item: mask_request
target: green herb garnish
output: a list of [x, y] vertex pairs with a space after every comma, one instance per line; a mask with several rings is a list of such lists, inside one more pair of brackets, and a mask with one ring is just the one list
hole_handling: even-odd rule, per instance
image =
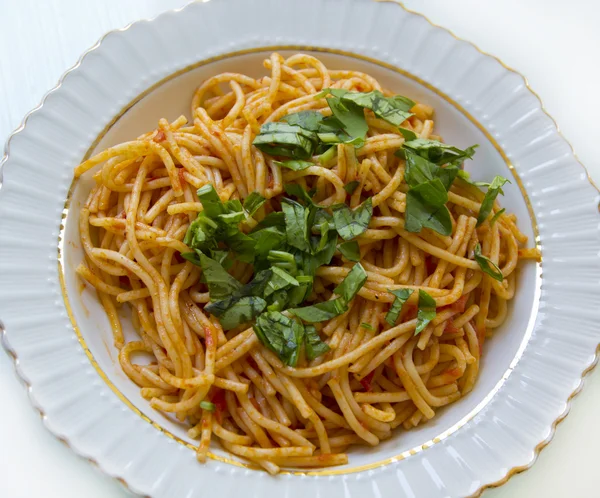
[[251, 216], [255, 214], [266, 201], [266, 200], [262, 195], [257, 192], [252, 192], [244, 201], [243, 206], [244, 210]]
[[502, 282], [504, 277], [499, 267], [487, 257], [481, 253], [481, 248], [480, 244], [477, 244], [474, 250], [474, 256], [475, 260], [478, 264], [483, 272], [487, 274], [491, 277], [498, 281]]
[[292, 319], [287, 317], [278, 311], [269, 311], [258, 316], [254, 328], [256, 334], [264, 345], [276, 353], [283, 362], [290, 366], [295, 366], [297, 362], [304, 337], [304, 326], [300, 323]]
[[503, 208], [496, 213], [494, 215], [490, 220], [490, 227], [494, 225], [494, 224], [499, 218], [506, 210], [507, 209]]
[[322, 341], [315, 327], [313, 326], [305, 326], [305, 350], [306, 356], [309, 361], [313, 360], [319, 356], [328, 352], [330, 348], [326, 343]]
[[281, 167], [295, 171], [300, 171], [308, 168], [315, 165], [315, 164], [309, 161], [297, 160], [291, 159], [293, 160], [279, 161], [275, 161], [273, 162]]
[[476, 151], [477, 145], [471, 146], [464, 150], [458, 148], [435, 140], [417, 138], [406, 142], [402, 145], [404, 150], [409, 150], [434, 164], [441, 165], [449, 163], [456, 164], [460, 163], [465, 159], [471, 159]]
[[348, 194], [352, 195], [356, 189], [360, 184], [360, 182], [355, 180], [350, 182], [345, 185], [344, 184], [344, 189]]
[[214, 412], [216, 408], [215, 404], [211, 402], [207, 401], [201, 401], [199, 405], [202, 409], [210, 412]]
[[360, 249], [357, 241], [351, 241], [345, 242], [337, 246], [339, 250], [344, 257], [350, 261], [356, 262], [360, 261]]
[[396, 322], [403, 307], [406, 302], [410, 297], [414, 291], [411, 289], [402, 289], [392, 290], [388, 289], [388, 291], [395, 296], [395, 298], [388, 312], [385, 317], [386, 322], [391, 326], [395, 326]]
[[494, 202], [498, 195], [499, 194], [505, 195], [502, 189], [503, 185], [511, 182], [507, 179], [497, 175], [490, 184], [479, 183], [477, 186], [487, 186], [488, 188], [481, 205], [477, 220], [477, 226], [481, 225], [487, 218], [492, 211]]
[[367, 279], [367, 275], [361, 264], [357, 262], [341, 283], [334, 289], [334, 293], [340, 296], [332, 300], [301, 308], [295, 308], [288, 310], [293, 314], [306, 322], [313, 323], [324, 321], [340, 315], [347, 311], [349, 303], [363, 286]]
[[354, 210], [345, 204], [338, 204], [333, 206], [333, 218], [336, 230], [344, 240], [349, 240], [357, 237], [366, 231], [370, 222], [373, 213], [372, 202], [370, 197]]
[[436, 301], [428, 293], [422, 290], [419, 290], [418, 310], [417, 319], [417, 324], [414, 335], [417, 335], [422, 332], [425, 328], [436, 316]]
[[275, 156], [281, 156], [304, 160], [308, 159], [313, 155], [318, 143], [318, 138], [315, 133], [300, 126], [287, 124], [282, 122], [269, 122], [261, 126], [260, 132], [253, 141], [253, 145], [268, 154]]

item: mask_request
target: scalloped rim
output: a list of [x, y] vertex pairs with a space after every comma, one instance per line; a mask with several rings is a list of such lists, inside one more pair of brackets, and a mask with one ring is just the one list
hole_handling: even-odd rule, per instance
[[[5, 144], [3, 157], [0, 163], [0, 189], [3, 181], [3, 168], [9, 159], [11, 141], [18, 134], [24, 130], [30, 117], [43, 107], [48, 97], [60, 88], [66, 76], [77, 69], [88, 55], [100, 47], [108, 35], [128, 31], [132, 26], [146, 22], [152, 22], [164, 16], [182, 11], [198, 1], [193, 1], [181, 7], [165, 11], [154, 17], [146, 19], [141, 19], [130, 23], [124, 27], [108, 31], [91, 47], [82, 54], [78, 61], [61, 76], [57, 84], [44, 95], [39, 105], [26, 114], [21, 123], [9, 136]], [[8, 341], [6, 329], [0, 319], [0, 341], [7, 354], [12, 358], [16, 374], [26, 386], [29, 398], [33, 406], [40, 414], [45, 426], [60, 441], [70, 447], [73, 452], [96, 466], [105, 474], [115, 479], [131, 492], [143, 494], [136, 490], [121, 477], [110, 472], [94, 459], [75, 448], [68, 439], [59, 435], [48, 426], [46, 415], [36, 399], [32, 385], [20, 368], [18, 356]], [[552, 441], [557, 427], [565, 418], [569, 412], [572, 400], [582, 389], [587, 375], [594, 369], [600, 357], [600, 342], [595, 349], [593, 361], [583, 370], [577, 386], [566, 400], [566, 406], [563, 412], [552, 424], [548, 437], [536, 445], [532, 459], [526, 464], [510, 469], [505, 476], [494, 482], [484, 484], [470, 497], [478, 497], [488, 488], [499, 487], [508, 481], [511, 477], [532, 467], [542, 450]], [[553, 123], [556, 132], [565, 143], [570, 147], [572, 155], [584, 171], [590, 184], [600, 193], [600, 190], [591, 177], [587, 169], [579, 159], [573, 147], [562, 133], [557, 123], [547, 111], [540, 96], [532, 89], [526, 77], [513, 68], [505, 64], [498, 58], [482, 50], [474, 43], [461, 39], [450, 30], [432, 22], [424, 15], [407, 8], [396, 0], [372, 0], [381, 3], [394, 3], [409, 13], [423, 18], [432, 26], [448, 33], [456, 40], [467, 43], [482, 55], [492, 58], [508, 71], [521, 77], [526, 88], [539, 102], [541, 110]]]

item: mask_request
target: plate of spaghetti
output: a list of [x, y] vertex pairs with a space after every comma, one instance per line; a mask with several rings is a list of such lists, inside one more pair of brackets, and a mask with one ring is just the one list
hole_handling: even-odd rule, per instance
[[[232, 497], [241, 485], [249, 497], [322, 493], [333, 496], [472, 496], [532, 465], [596, 357], [599, 298], [588, 291], [600, 275], [597, 194], [568, 146], [521, 77], [492, 57], [395, 4], [353, 0], [327, 30], [291, 22], [307, 9], [318, 9], [328, 20], [339, 5], [332, 1], [278, 2], [265, 11], [240, 0], [198, 3], [109, 35], [79, 61], [8, 143], [0, 195], [0, 245], [3, 251], [0, 296], [3, 343], [18, 361], [18, 370], [50, 430], [134, 491], [145, 496], [204, 496], [208, 490]], [[228, 26], [219, 35], [210, 26]]]

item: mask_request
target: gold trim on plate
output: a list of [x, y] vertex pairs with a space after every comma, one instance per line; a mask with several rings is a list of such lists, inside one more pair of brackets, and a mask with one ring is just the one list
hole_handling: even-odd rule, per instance
[[[152, 85], [123, 107], [94, 140], [84, 156], [82, 162], [91, 157], [98, 144], [123, 115], [145, 97], [166, 83], [197, 68], [219, 61], [245, 55], [287, 50], [299, 50], [338, 55], [357, 59], [385, 68], [412, 80], [436, 94], [461, 112], [486, 138], [494, 147], [509, 168], [523, 196], [531, 220], [536, 246], [540, 248], [538, 227], [532, 205], [519, 175], [506, 154], [491, 134], [463, 107], [453, 99], [429, 83], [407, 71], [370, 57], [341, 50], [301, 45], [280, 45], [246, 49], [216, 56], [192, 64], [169, 75]], [[441, 441], [460, 428], [475, 416], [492, 398], [510, 374], [519, 360], [533, 330], [539, 302], [541, 279], [541, 263], [537, 263], [536, 282], [533, 308], [526, 331], [514, 359], [493, 388], [476, 407], [455, 424], [430, 440], [392, 457], [368, 464], [348, 468], [299, 471], [282, 471], [283, 474], [304, 475], [338, 475], [359, 472], [372, 469], [401, 460], [426, 449]], [[195, 451], [195, 446], [177, 436], [142, 412], [116, 387], [96, 361], [82, 334], [70, 305], [65, 283], [62, 245], [64, 241], [64, 219], [67, 215], [71, 199], [79, 179], [74, 179], [70, 187], [63, 211], [63, 222], [60, 228], [58, 243], [58, 263], [61, 289], [66, 309], [79, 341], [92, 365], [114, 393], [139, 416], [167, 436]], [[214, 460], [254, 469], [259, 469], [254, 465], [244, 463], [209, 452], [208, 456]]]

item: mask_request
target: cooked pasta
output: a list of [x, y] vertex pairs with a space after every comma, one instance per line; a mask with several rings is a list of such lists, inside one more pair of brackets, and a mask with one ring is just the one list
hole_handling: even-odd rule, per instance
[[[134, 140], [110, 148], [81, 163], [74, 171], [77, 177], [90, 172], [96, 181], [78, 218], [85, 259], [76, 272], [96, 290], [109, 319], [121, 367], [155, 409], [190, 423], [189, 436], [198, 440], [197, 459], [203, 463], [214, 440], [230, 452], [274, 474], [283, 468], [321, 467], [347, 464], [350, 446], [376, 445], [401, 427], [406, 431], [435, 417], [436, 411], [470, 392], [476, 382], [485, 341], [506, 319], [509, 301], [515, 296], [519, 260], [540, 258], [537, 248], [522, 249], [528, 238], [518, 229], [516, 217], [501, 209], [496, 198], [506, 180], [498, 177], [484, 188], [471, 182], [460, 166], [475, 152], [445, 145], [434, 130], [434, 108], [391, 93], [369, 75], [351, 70], [331, 70], [313, 55], [297, 54], [285, 59], [275, 52], [263, 64], [269, 75], [258, 79], [235, 73], [218, 74], [202, 83], [192, 97], [191, 122], [182, 116], [172, 122], [160, 118], [157, 128]], [[127, 302], [139, 339], [126, 343], [117, 310]], [[136, 363], [131, 357], [143, 352], [151, 361]]]

